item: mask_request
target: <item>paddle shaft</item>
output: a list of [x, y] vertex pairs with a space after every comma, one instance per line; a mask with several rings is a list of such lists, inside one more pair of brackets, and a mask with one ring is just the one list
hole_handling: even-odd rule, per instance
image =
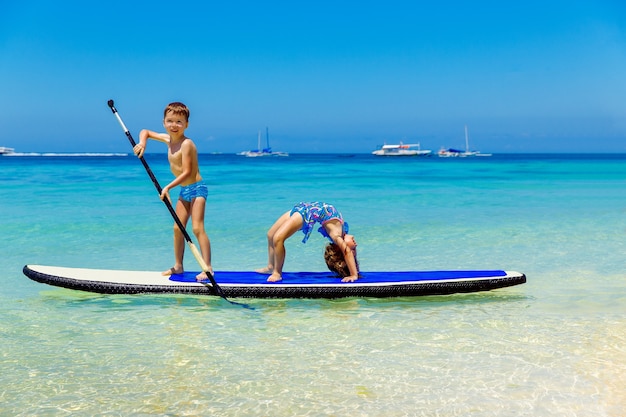
[[[222, 290], [218, 285], [209, 269], [200, 252], [196, 247], [170, 202], [168, 198], [163, 198], [162, 200], [165, 204], [188, 244], [194, 256], [199, 264], [210, 280], [213, 287], [218, 295], [226, 299], [226, 298]], [[133, 148], [137, 145], [130, 132], [125, 125], [119, 114], [114, 106], [113, 100], [109, 100], [108, 104], [120, 124]], [[143, 156], [138, 159], [140, 159], [145, 169], [160, 195], [162, 192], [162, 188], [148, 164]]]

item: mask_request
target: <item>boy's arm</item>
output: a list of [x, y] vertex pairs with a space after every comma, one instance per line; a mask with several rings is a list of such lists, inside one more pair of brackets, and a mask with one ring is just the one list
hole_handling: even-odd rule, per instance
[[146, 129], [142, 129], [139, 134], [139, 142], [133, 149], [134, 153], [139, 157], [143, 156], [147, 144], [147, 140], [150, 139], [156, 140], [164, 143], [169, 144], [170, 138], [167, 133], [159, 133]]

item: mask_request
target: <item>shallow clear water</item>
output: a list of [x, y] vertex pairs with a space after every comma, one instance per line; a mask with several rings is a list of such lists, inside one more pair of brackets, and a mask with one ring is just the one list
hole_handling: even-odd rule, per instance
[[[507, 155], [473, 159], [388, 159], [362, 155], [294, 155], [287, 158], [251, 159], [226, 155], [202, 155], [200, 168], [211, 189], [205, 218], [213, 249], [215, 270], [255, 269], [266, 262], [265, 232], [278, 215], [300, 200], [324, 200], [338, 206], [358, 239], [361, 270], [511, 269], [527, 274], [527, 284], [490, 292], [446, 296], [382, 299], [306, 300], [246, 300], [254, 309], [236, 307], [218, 298], [168, 295], [106, 296], [55, 288], [28, 280], [20, 271], [26, 263], [82, 267], [163, 270], [172, 265], [171, 219], [140, 163], [133, 157], [0, 157], [0, 210], [5, 220], [2, 243], [2, 289], [0, 293], [0, 415], [201, 415], [342, 416], [620, 416], [626, 403], [626, 274], [624, 270], [626, 223], [626, 155]], [[322, 237], [313, 235], [305, 246], [297, 236], [288, 241], [286, 270], [324, 270]], [[164, 154], [147, 157], [162, 185], [171, 179]], [[192, 256], [187, 255], [186, 269], [197, 269]]]

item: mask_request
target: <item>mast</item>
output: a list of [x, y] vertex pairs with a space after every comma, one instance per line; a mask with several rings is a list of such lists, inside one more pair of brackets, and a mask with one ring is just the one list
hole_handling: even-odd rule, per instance
[[468, 136], [468, 132], [467, 125], [465, 125], [465, 133], [466, 149], [466, 153], [469, 153], [469, 147]]

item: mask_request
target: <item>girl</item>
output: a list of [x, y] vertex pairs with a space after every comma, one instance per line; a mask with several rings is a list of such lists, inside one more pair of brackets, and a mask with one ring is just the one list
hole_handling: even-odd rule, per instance
[[353, 235], [347, 234], [348, 226], [344, 221], [340, 212], [332, 205], [320, 202], [300, 202], [284, 214], [272, 225], [267, 234], [268, 246], [268, 266], [257, 270], [255, 272], [271, 274], [267, 281], [274, 282], [282, 280], [282, 271], [286, 254], [284, 242], [298, 230], [302, 230], [305, 236], [301, 242], [306, 243], [316, 222], [321, 224], [318, 231], [332, 242], [326, 248], [324, 258], [329, 269], [343, 277], [342, 282], [352, 282], [358, 279], [358, 264], [356, 256], [356, 242]]

